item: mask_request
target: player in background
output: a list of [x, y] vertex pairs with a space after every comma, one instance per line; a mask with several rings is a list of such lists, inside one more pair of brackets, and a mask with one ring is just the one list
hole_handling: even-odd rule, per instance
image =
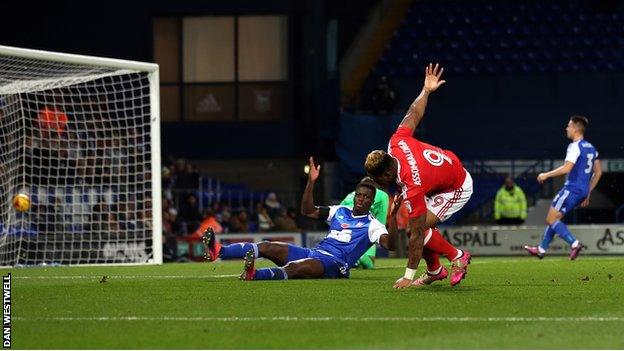
[[[425, 69], [425, 78], [422, 91], [409, 108], [406, 115], [390, 140], [387, 154], [383, 154], [367, 166], [367, 170], [374, 178], [385, 175], [401, 186], [404, 203], [409, 213], [409, 229], [411, 234], [408, 242], [409, 252], [405, 275], [394, 283], [394, 288], [406, 288], [413, 284], [417, 267], [422, 256], [426, 229], [435, 227], [438, 223], [444, 221], [464, 206], [468, 201], [472, 193], [472, 177], [463, 167], [461, 162], [453, 152], [419, 141], [413, 137], [413, 132], [423, 118], [429, 95], [446, 82], [441, 79], [443, 69], [437, 65], [429, 64]], [[457, 255], [452, 259], [451, 284], [456, 286], [465, 276], [471, 257], [468, 251], [457, 250]]]
[[[376, 191], [375, 185], [369, 182], [362, 182], [357, 185], [353, 209], [343, 206], [315, 207], [313, 197], [313, 189], [320, 172], [320, 166], [316, 166], [310, 157], [310, 170], [306, 187], [301, 201], [301, 213], [311, 218], [325, 220], [330, 226], [330, 232], [314, 249], [310, 249], [279, 242], [242, 243], [223, 246], [216, 242], [213, 232], [209, 229], [203, 239], [207, 259], [212, 262], [218, 258], [244, 258], [245, 266], [240, 278], [244, 280], [275, 280], [329, 278], [349, 278], [349, 270], [369, 247], [376, 243], [389, 250], [393, 250], [397, 234], [396, 221], [390, 220], [390, 231], [369, 213]], [[255, 259], [259, 257], [267, 258], [280, 267], [255, 269]]]
[[[377, 187], [374, 200], [370, 210], [371, 214], [385, 226], [387, 219], [390, 198], [387, 192]], [[370, 269], [374, 268], [374, 261], [376, 254], [376, 245], [372, 245], [359, 259], [356, 263], [356, 267], [361, 267], [365, 269]], [[342, 201], [340, 205], [353, 208], [355, 196], [355, 191], [348, 194]], [[365, 177], [361, 182], [375, 182], [369, 177]]]
[[530, 254], [539, 258], [543, 258], [555, 234], [559, 236], [570, 245], [571, 249], [569, 256], [573, 261], [582, 249], [582, 244], [574, 237], [565, 224], [561, 221], [565, 214], [579, 205], [584, 208], [589, 205], [591, 193], [599, 182], [602, 174], [601, 166], [597, 151], [591, 143], [583, 138], [589, 121], [585, 116], [572, 115], [566, 127], [566, 136], [573, 141], [568, 146], [564, 165], [545, 173], [540, 173], [537, 178], [539, 183], [544, 183], [547, 179], [568, 174], [564, 186], [555, 197], [547, 214], [546, 219], [547, 225], [542, 243], [538, 246], [524, 246]]

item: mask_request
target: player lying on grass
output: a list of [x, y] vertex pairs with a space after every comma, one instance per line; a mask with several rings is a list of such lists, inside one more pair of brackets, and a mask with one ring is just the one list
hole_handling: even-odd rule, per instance
[[[386, 225], [390, 201], [388, 193], [386, 189], [381, 189], [379, 185], [375, 184], [376, 188], [375, 197], [370, 209], [370, 213], [383, 224]], [[376, 254], [376, 245], [372, 245], [359, 259], [354, 266], [366, 269], [370, 269], [374, 268], [374, 262]], [[355, 197], [355, 190], [346, 196], [340, 204], [341, 205], [353, 208]], [[365, 177], [363, 181], [367, 180], [371, 182], [374, 181], [369, 177]]]
[[[460, 210], [469, 200], [473, 191], [472, 179], [457, 156], [452, 152], [423, 142], [413, 137], [413, 133], [424, 116], [429, 95], [446, 82], [441, 79], [443, 69], [438, 65], [425, 67], [425, 77], [422, 91], [409, 108], [403, 120], [389, 141], [388, 152], [367, 167], [368, 173], [375, 177], [385, 173], [401, 187], [405, 205], [409, 214], [409, 228], [410, 232], [408, 262], [404, 276], [395, 282], [394, 288], [405, 288], [411, 286], [420, 260], [423, 255], [424, 240], [428, 229], [447, 219], [454, 213]], [[453, 261], [451, 277], [451, 285], [459, 283], [465, 276], [471, 257], [470, 253], [466, 251], [457, 254]]]
[[[328, 278], [349, 278], [349, 268], [376, 242], [388, 250], [394, 250], [397, 236], [396, 221], [392, 215], [389, 223], [390, 231], [369, 213], [376, 191], [375, 185], [371, 182], [360, 182], [356, 188], [353, 209], [343, 206], [318, 207], [314, 205], [313, 194], [314, 185], [319, 176], [321, 166], [316, 166], [312, 158], [309, 159], [310, 170], [306, 187], [302, 198], [301, 207], [302, 214], [312, 218], [324, 220], [331, 226], [327, 236], [313, 249], [304, 248], [295, 245], [277, 242], [243, 243], [222, 246], [215, 239], [214, 233], [209, 229], [203, 238], [207, 260], [213, 261], [219, 258], [244, 258], [244, 270], [239, 278], [246, 280], [274, 280]], [[279, 267], [255, 269], [255, 258], [267, 258]], [[400, 202], [395, 206], [394, 215], [400, 206]]]

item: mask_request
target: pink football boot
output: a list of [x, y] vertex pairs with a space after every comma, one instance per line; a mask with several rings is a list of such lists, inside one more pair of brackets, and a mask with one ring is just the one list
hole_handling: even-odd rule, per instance
[[544, 257], [544, 253], [540, 253], [540, 252], [537, 246], [529, 246], [525, 245], [524, 248], [530, 255], [538, 257], [539, 259], [543, 259]]
[[436, 275], [431, 275], [425, 271], [423, 274], [412, 283], [412, 286], [416, 286], [429, 285], [436, 281], [446, 279], [448, 275], [448, 270], [444, 267], [442, 267], [441, 272]]
[[456, 260], [452, 261], [451, 266], [451, 276], [450, 283], [452, 287], [460, 283], [467, 273], [468, 266], [471, 261], [471, 254], [467, 251], [464, 250], [464, 255]]
[[254, 250], [252, 249], [246, 253], [244, 260], [244, 269], [242, 273], [240, 274], [239, 279], [248, 281], [253, 280], [253, 279], [255, 275], [256, 271], [254, 267], [255, 265], [255, 261]]

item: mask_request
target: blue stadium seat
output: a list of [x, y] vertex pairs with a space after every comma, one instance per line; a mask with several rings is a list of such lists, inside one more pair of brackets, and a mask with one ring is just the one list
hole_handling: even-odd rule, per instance
[[[624, 46], [624, 24], [620, 13], [605, 11], [598, 12], [590, 10], [582, 0], [545, 2], [529, 1], [510, 2], [491, 1], [459, 1], [437, 2], [426, 0], [413, 3], [401, 25], [395, 32], [394, 38], [381, 57], [373, 73], [409, 74], [412, 69], [402, 67], [413, 62], [421, 64], [433, 59], [453, 62], [454, 73], [475, 74], [573, 72], [585, 70], [592, 71], [603, 69], [617, 71], [621, 69], [622, 53]], [[506, 63], [489, 67], [479, 64], [489, 59]], [[587, 65], [586, 61], [594, 59], [606, 61]], [[483, 51], [488, 53], [484, 60]], [[612, 50], [618, 53], [611, 55]]]

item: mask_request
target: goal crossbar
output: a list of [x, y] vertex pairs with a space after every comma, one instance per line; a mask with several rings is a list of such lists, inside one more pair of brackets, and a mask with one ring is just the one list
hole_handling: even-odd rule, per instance
[[[14, 144], [0, 146], [0, 167], [11, 170], [11, 175], [3, 175], [0, 186], [4, 189], [2, 210], [4, 218], [0, 218], [0, 265], [31, 264], [54, 262], [55, 257], [62, 256], [38, 252], [25, 254], [19, 250], [38, 250], [42, 247], [57, 251], [60, 243], [42, 236], [42, 243], [33, 238], [31, 234], [20, 234], [19, 239], [14, 238], [16, 231], [29, 232], [23, 228], [10, 227], [19, 219], [19, 214], [12, 213], [7, 201], [18, 189], [36, 189], [24, 179], [29, 176], [26, 170], [35, 167], [44, 167], [47, 162], [44, 156], [28, 156], [19, 148], [27, 148], [25, 142], [63, 143], [72, 142], [67, 135], [84, 135], [89, 129], [74, 131], [69, 125], [65, 131], [58, 120], [48, 120], [58, 111], [50, 112], [42, 120], [41, 113], [43, 108], [56, 102], [60, 110], [67, 108], [70, 122], [82, 128], [89, 128], [87, 117], [105, 118], [107, 132], [117, 136], [118, 128], [145, 128], [149, 146], [142, 162], [149, 169], [151, 185], [144, 189], [151, 192], [151, 203], [145, 202], [151, 211], [149, 260], [133, 252], [137, 250], [136, 233], [128, 232], [128, 245], [118, 239], [101, 239], [107, 241], [94, 246], [110, 253], [112, 258], [102, 259], [91, 257], [86, 250], [96, 250], [73, 240], [66, 230], [53, 232], [59, 238], [70, 238], [67, 247], [76, 246], [85, 257], [61, 259], [61, 264], [162, 264], [162, 226], [161, 211], [159, 73], [158, 65], [153, 63], [28, 49], [0, 45], [0, 58], [5, 57], [4, 71], [0, 68], [0, 107], [4, 121], [0, 120], [0, 127], [8, 129], [0, 131]], [[87, 208], [94, 203], [81, 203], [76, 199], [89, 199], [89, 192], [99, 187], [98, 201], [104, 201], [104, 190], [117, 185], [100, 182], [89, 189], [74, 190], [63, 190], [59, 182], [55, 188], [45, 185], [37, 190], [49, 189], [57, 199], [70, 199], [64, 206], [70, 209], [70, 215], [85, 214], [74, 209], [82, 206]], [[112, 146], [113, 152], [123, 151], [139, 136], [122, 132], [120, 140], [123, 146]], [[2, 247], [10, 239], [17, 240], [15, 262], [8, 260]], [[121, 250], [122, 246], [134, 257], [114, 258], [115, 250]], [[93, 155], [100, 158], [100, 153], [110, 151], [111, 147], [97, 145]], [[85, 110], [84, 98], [97, 104], [92, 111]], [[132, 198], [141, 185], [137, 188], [119, 196]], [[107, 237], [107, 235], [89, 233], [90, 238]], [[38, 164], [28, 164], [29, 157], [35, 157]], [[46, 152], [54, 151], [54, 146], [46, 145]], [[101, 110], [107, 103], [111, 111]], [[142, 101], [150, 101], [146, 110]], [[97, 127], [96, 133], [102, 133], [101, 127]], [[62, 183], [66, 188], [70, 189], [69, 183]], [[42, 137], [42, 131], [50, 135]], [[56, 161], [61, 160], [58, 156], [53, 156]], [[120, 175], [111, 172], [111, 177]], [[74, 97], [62, 94], [76, 94]], [[42, 130], [48, 127], [49, 133]], [[4, 181], [10, 176], [12, 180]]]

